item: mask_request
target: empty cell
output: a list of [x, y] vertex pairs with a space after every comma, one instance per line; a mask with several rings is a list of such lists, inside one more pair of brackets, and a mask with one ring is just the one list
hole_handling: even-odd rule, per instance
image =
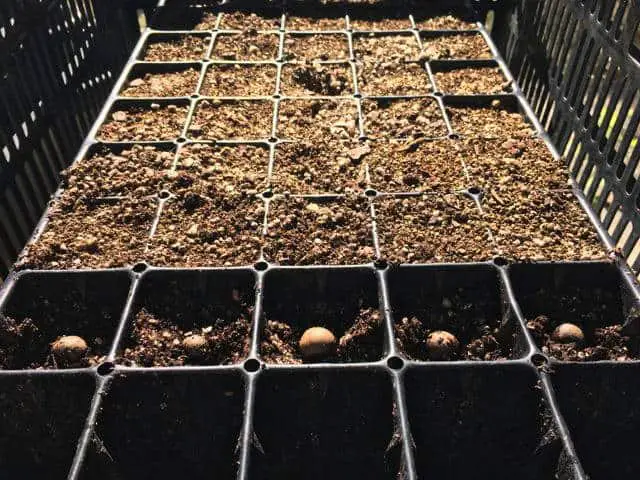
[[28, 273], [18, 279], [0, 313], [0, 334], [3, 339], [0, 355], [0, 369], [33, 369], [84, 368], [96, 365], [103, 361], [109, 351], [124, 308], [130, 284], [129, 276], [126, 272], [57, 273]]
[[414, 13], [414, 20], [417, 28], [423, 30], [469, 30], [477, 28], [477, 23], [467, 12], [453, 11], [434, 13], [435, 12], [421, 13]]
[[200, 60], [206, 56], [211, 39], [210, 35], [150, 35], [145, 46], [141, 57], [142, 61], [159, 62], [168, 62]]
[[385, 31], [408, 30], [412, 28], [412, 25], [409, 16], [406, 12], [397, 12], [392, 10], [384, 12], [376, 12], [374, 11], [367, 15], [362, 11], [352, 13], [349, 18], [351, 28], [356, 31]]
[[356, 60], [368, 63], [377, 62], [406, 62], [416, 60], [420, 57], [420, 47], [416, 38], [412, 33], [402, 34], [356, 34], [353, 38], [353, 43], [354, 53]]
[[[322, 268], [324, 269], [290, 270], [278, 269], [268, 272], [265, 278], [263, 312], [260, 341], [260, 355], [266, 363], [291, 364], [325, 362], [345, 363], [379, 361], [386, 350], [383, 317], [379, 310], [377, 283], [374, 273], [368, 269]], [[327, 339], [318, 338], [322, 343], [315, 343], [315, 337], [311, 335], [311, 344], [306, 340], [310, 335], [306, 330], [319, 327], [328, 330]], [[318, 353], [312, 352], [309, 346], [318, 345]]]
[[194, 365], [223, 365], [240, 363], [248, 354], [250, 345], [250, 331], [254, 302], [254, 277], [252, 272], [239, 270], [225, 271], [179, 271], [151, 272], [145, 276], [137, 291], [127, 331], [119, 361], [127, 366], [156, 367]]
[[395, 99], [388, 99], [384, 98], [363, 100], [362, 106], [364, 117], [364, 131], [367, 136], [374, 138], [390, 138], [423, 137], [432, 138], [445, 136], [448, 132], [445, 120], [437, 101], [432, 98]]
[[187, 116], [187, 106], [183, 104], [167, 103], [151, 103], [145, 102], [140, 104], [124, 103], [116, 103], [97, 133], [98, 140], [114, 142], [135, 141], [153, 141], [174, 140], [179, 137], [185, 125]]
[[357, 138], [359, 131], [359, 124], [357, 106], [353, 100], [341, 100], [310, 99], [306, 100], [284, 100], [280, 103], [278, 113], [278, 137], [294, 140], [347, 140]]
[[151, 375], [132, 373], [115, 378], [104, 396], [99, 416], [93, 432], [93, 438], [82, 469], [81, 478], [103, 480], [115, 478], [150, 478], [165, 480], [178, 478], [205, 479], [214, 476], [221, 479], [232, 479], [236, 477], [238, 454], [237, 446], [241, 431], [244, 405], [243, 379], [236, 373], [223, 372], [157, 373]]
[[430, 34], [422, 33], [421, 36], [423, 56], [431, 60], [460, 59], [489, 59], [493, 58], [490, 48], [484, 39], [481, 34]]
[[129, 97], [175, 97], [188, 96], [195, 93], [200, 74], [200, 68], [190, 68], [145, 71], [143, 69], [135, 70], [129, 78], [120, 96]]
[[348, 60], [350, 56], [348, 38], [346, 34], [286, 34], [284, 41], [284, 56], [286, 60], [306, 61], [323, 60], [321, 61], [334, 60]]
[[515, 111], [500, 100], [494, 100], [490, 106], [476, 106], [448, 105], [446, 109], [454, 131], [459, 134], [471, 137], [478, 137], [490, 139], [531, 137], [534, 133], [534, 129], [519, 112]]
[[348, 63], [326, 63], [312, 62], [314, 63], [290, 64], [283, 65], [280, 89], [282, 94], [289, 96], [312, 96], [316, 95], [329, 96], [337, 96], [350, 95], [354, 93], [354, 85], [351, 67]]
[[516, 265], [509, 269], [516, 299], [525, 318], [529, 332], [543, 352], [561, 361], [587, 361], [610, 360], [626, 361], [636, 359], [640, 353], [640, 325], [637, 318], [637, 305], [615, 266], [606, 263], [570, 264]]
[[215, 9], [211, 9], [201, 5], [186, 5], [174, 4], [158, 10], [155, 12], [152, 18], [147, 18], [150, 26], [156, 30], [194, 30], [199, 31], [214, 30], [217, 22], [218, 14]]
[[307, 370], [295, 372], [269, 372], [259, 378], [256, 390], [254, 433], [261, 448], [253, 448], [249, 472], [251, 478], [264, 479], [284, 478], [337, 479], [366, 478], [380, 480], [398, 478], [401, 442], [394, 442], [394, 409], [391, 383], [386, 373], [375, 371], [354, 371], [344, 372]]
[[446, 94], [465, 95], [497, 94], [506, 93], [511, 91], [511, 84], [507, 81], [499, 68], [495, 67], [472, 67], [468, 68], [453, 68], [435, 72], [435, 79], [438, 90]]
[[274, 103], [269, 100], [214, 100], [203, 100], [197, 103], [193, 118], [188, 128], [188, 136], [198, 140], [216, 140], [241, 139], [245, 140], [258, 139], [265, 139], [269, 137], [272, 129]]
[[281, 16], [278, 12], [265, 10], [263, 11], [245, 11], [238, 10], [234, 11], [227, 11], [222, 13], [219, 26], [220, 29], [258, 30], [276, 30], [280, 28], [281, 20]]
[[537, 388], [538, 378], [534, 370], [524, 365], [504, 365], [491, 368], [458, 369], [445, 367], [428, 370], [413, 368], [405, 374], [406, 396], [410, 427], [415, 445], [415, 464], [418, 478], [441, 478], [456, 479], [481, 478], [538, 480], [555, 478], [562, 465], [563, 449], [551, 413], [543, 401], [541, 390]]
[[313, 31], [336, 30], [342, 30], [346, 29], [346, 22], [344, 13], [337, 11], [327, 11], [326, 7], [320, 12], [316, 12], [312, 8], [302, 11], [294, 11], [287, 14], [285, 26], [287, 30], [300, 31]]
[[66, 479], [70, 469], [76, 449], [89, 409], [95, 386], [95, 380], [93, 374], [17, 376], [3, 376], [0, 382], [0, 447], [0, 468], [5, 478], [45, 478], [55, 480]]
[[200, 94], [206, 96], [244, 96], [248, 97], [257, 96], [267, 96], [275, 94], [277, 69], [275, 65], [267, 64], [212, 64], [208, 70], [204, 79]]
[[427, 72], [421, 63], [399, 63], [392, 61], [383, 61], [361, 64], [357, 66], [358, 76], [358, 86], [360, 91], [366, 95], [372, 95], [383, 96], [422, 95], [430, 93], [433, 89]]
[[251, 61], [275, 60], [278, 56], [280, 37], [276, 34], [271, 34], [257, 33], [254, 31], [250, 31], [240, 34], [219, 34], [215, 37], [213, 49], [211, 56], [212, 60]]

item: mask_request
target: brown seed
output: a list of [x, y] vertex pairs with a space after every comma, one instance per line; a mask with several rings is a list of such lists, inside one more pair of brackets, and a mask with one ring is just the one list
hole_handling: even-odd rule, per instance
[[336, 338], [330, 330], [322, 327], [311, 327], [304, 332], [299, 342], [299, 347], [303, 357], [306, 360], [318, 360], [326, 358], [334, 353], [337, 345]]
[[580, 343], [584, 341], [584, 333], [579, 327], [574, 324], [570, 323], [563, 323], [557, 327], [554, 331], [552, 335], [552, 340], [562, 343]]
[[450, 360], [457, 352], [460, 345], [458, 339], [452, 334], [446, 331], [434, 331], [427, 336], [426, 343], [428, 355], [431, 360]]
[[72, 336], [63, 336], [59, 338], [51, 344], [51, 351], [56, 361], [64, 366], [73, 366], [81, 363], [88, 353], [88, 346], [85, 340], [78, 336], [70, 335]]
[[205, 356], [207, 351], [208, 345], [206, 338], [203, 335], [194, 334], [185, 338], [182, 343], [183, 348], [187, 357], [194, 360], [199, 359]]

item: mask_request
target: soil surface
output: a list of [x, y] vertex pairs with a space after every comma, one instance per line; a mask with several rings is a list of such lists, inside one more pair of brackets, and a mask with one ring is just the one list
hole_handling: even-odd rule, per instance
[[192, 144], [186, 146], [180, 150], [177, 168], [177, 172], [186, 172], [194, 176], [198, 180], [209, 183], [215, 184], [220, 191], [233, 194], [244, 192], [251, 194], [259, 193], [267, 189], [267, 180], [269, 161], [269, 149], [265, 147], [246, 145], [224, 145]]
[[355, 31], [383, 31], [404, 30], [408, 30], [412, 28], [411, 22], [409, 16], [398, 16], [398, 18], [386, 17], [380, 17], [376, 18], [374, 13], [374, 18], [356, 18], [350, 17], [350, 26]]
[[358, 86], [360, 91], [366, 95], [424, 95], [430, 93], [433, 89], [432, 85], [427, 72], [421, 64], [417, 63], [400, 63], [383, 61], [379, 62], [359, 65], [357, 69], [358, 73]]
[[159, 73], [147, 73], [130, 80], [127, 85], [121, 93], [121, 96], [130, 97], [183, 97], [195, 94], [200, 74], [200, 70], [193, 68], [183, 70], [173, 72]]
[[318, 199], [314, 201], [304, 198], [274, 198], [269, 205], [267, 237], [264, 251], [266, 260], [284, 265], [339, 264], [360, 264], [372, 261], [375, 254], [373, 244], [368, 202], [363, 198], [343, 198], [332, 200]]
[[203, 13], [198, 23], [193, 26], [193, 30], [215, 30], [216, 24], [218, 17], [218, 13], [207, 12], [203, 12]]
[[205, 96], [269, 96], [275, 94], [276, 84], [277, 69], [275, 65], [258, 64], [214, 64], [207, 70], [200, 93]]
[[378, 234], [382, 258], [395, 263], [419, 263], [484, 261], [495, 257], [495, 249], [488, 236], [485, 224], [475, 203], [469, 198], [460, 194], [446, 194], [444, 195], [427, 195], [403, 198], [377, 198], [375, 202]]
[[353, 100], [346, 100], [337, 101], [329, 100], [284, 100], [279, 104], [278, 123], [278, 136], [285, 139], [314, 140], [321, 139], [327, 141], [331, 141], [339, 139], [347, 140], [356, 138], [359, 134], [357, 105]]
[[447, 14], [449, 15], [421, 17], [417, 15], [414, 15], [414, 21], [418, 29], [427, 30], [465, 30], [476, 29], [477, 25], [473, 22], [467, 20], [455, 14]]
[[150, 141], [173, 140], [179, 137], [185, 125], [187, 114], [187, 107], [172, 105], [163, 105], [152, 103], [147, 107], [125, 107], [119, 108], [117, 104], [97, 134], [98, 139], [109, 141]]
[[459, 134], [471, 137], [473, 136], [485, 138], [501, 138], [517, 136], [518, 137], [531, 137], [534, 131], [522, 115], [504, 108], [499, 100], [494, 100], [491, 106], [487, 107], [458, 107], [448, 106], [447, 111], [454, 131]]
[[469, 35], [442, 35], [438, 36], [424, 35], [421, 36], [423, 51], [423, 56], [430, 60], [449, 59], [491, 59], [492, 55], [489, 47], [483, 37], [479, 34]]
[[[326, 362], [369, 362], [381, 360], [383, 350], [384, 334], [380, 312], [372, 308], [362, 308], [355, 319], [342, 318], [349, 327], [339, 338], [335, 355], [325, 359]], [[299, 364], [303, 363], [298, 343], [305, 329], [292, 323], [287, 323], [273, 319], [267, 319], [262, 336], [263, 339], [260, 346], [260, 354], [265, 362], [279, 364]]]
[[382, 35], [366, 34], [355, 35], [353, 38], [353, 45], [355, 58], [359, 61], [367, 63], [380, 62], [407, 62], [417, 60], [420, 56], [420, 47], [416, 38], [413, 34], [408, 33], [400, 35], [386, 34]]
[[241, 34], [220, 34], [216, 36], [211, 58], [215, 60], [249, 61], [270, 60], [275, 60], [278, 56], [280, 39], [278, 34], [262, 34], [251, 31]]
[[301, 34], [297, 35], [287, 34], [284, 40], [284, 56], [286, 60], [308, 61], [347, 60], [350, 58], [348, 37], [344, 34]]
[[280, 28], [281, 22], [281, 16], [277, 14], [234, 11], [235, 12], [222, 13], [219, 29], [259, 30], [276, 30]]
[[438, 103], [432, 98], [415, 98], [411, 99], [364, 99], [362, 105], [364, 120], [364, 131], [367, 136], [374, 138], [386, 137], [391, 138], [426, 137], [430, 138], [446, 136], [448, 132], [444, 118]]
[[276, 193], [309, 194], [338, 193], [353, 192], [365, 186], [365, 164], [363, 160], [365, 150], [358, 143], [310, 142], [301, 142], [292, 143], [281, 143], [276, 146], [275, 159], [272, 178], [272, 185]]
[[354, 85], [351, 66], [347, 63], [330, 64], [314, 62], [315, 63], [291, 64], [283, 65], [281, 81], [281, 93], [287, 96], [311, 96], [315, 95], [332, 96], [350, 95], [354, 93]]
[[346, 29], [346, 21], [344, 16], [340, 17], [315, 17], [310, 15], [296, 14], [288, 14], [286, 18], [286, 23], [285, 25], [287, 30], [302, 31], [340, 30]]
[[145, 48], [142, 60], [156, 62], [199, 60], [205, 58], [211, 39], [209, 35], [185, 35], [178, 38], [174, 38], [167, 40], [161, 37], [157, 40], [152, 36], [150, 41]]
[[446, 94], [468, 95], [473, 94], [494, 94], [507, 93], [511, 91], [511, 84], [506, 82], [505, 78], [499, 68], [489, 67], [481, 68], [464, 68], [434, 73], [438, 89]]
[[269, 100], [231, 100], [227, 101], [213, 100], [202, 100], [197, 104], [193, 118], [188, 130], [188, 135], [192, 138], [200, 140], [254, 139], [264, 139], [270, 137], [272, 128], [274, 103]]

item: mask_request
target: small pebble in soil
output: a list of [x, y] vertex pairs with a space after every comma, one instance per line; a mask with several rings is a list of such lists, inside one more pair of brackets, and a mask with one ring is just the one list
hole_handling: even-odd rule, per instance
[[574, 324], [570, 323], [563, 323], [556, 328], [553, 333], [552, 338], [554, 340], [561, 343], [580, 343], [584, 342], [584, 333], [579, 327]]
[[328, 329], [321, 327], [311, 327], [304, 332], [299, 342], [299, 347], [302, 355], [305, 361], [316, 361], [324, 359], [334, 354], [336, 350], [337, 344], [335, 335]]
[[208, 343], [205, 337], [197, 334], [187, 336], [182, 342], [182, 347], [189, 360], [199, 360], [206, 357], [208, 349]]
[[452, 333], [445, 331], [434, 331], [427, 336], [426, 341], [427, 351], [430, 359], [443, 361], [450, 360], [457, 355], [460, 345], [458, 340]]
[[65, 366], [69, 367], [76, 366], [82, 366], [85, 362], [88, 351], [88, 346], [85, 340], [79, 336], [72, 335], [68, 336], [63, 336], [59, 338], [51, 344], [51, 351], [57, 363], [61, 366]]

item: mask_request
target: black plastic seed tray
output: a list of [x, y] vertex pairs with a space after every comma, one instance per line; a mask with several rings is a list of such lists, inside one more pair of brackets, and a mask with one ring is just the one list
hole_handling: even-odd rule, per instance
[[[238, 3], [204, 7], [164, 1], [155, 11], [52, 203], [0, 293], [0, 478], [176, 478], [575, 479], [636, 478], [640, 468], [631, 446], [639, 426], [633, 377], [638, 374], [640, 297], [636, 280], [592, 208], [588, 182], [558, 174], [561, 158], [534, 114], [528, 74], [518, 62], [520, 22], [532, 10], [556, 29], [555, 9], [562, 8], [570, 25], [587, 25], [587, 17], [569, 18], [577, 4], [561, 8], [558, 2], [420, 5], [257, 5]], [[335, 354], [317, 362], [304, 362], [297, 344], [304, 331], [314, 325], [330, 329], [339, 340]], [[588, 348], [568, 349], [551, 342], [553, 328], [566, 321], [582, 327]], [[81, 359], [55, 356], [53, 342], [69, 334], [83, 337], [90, 352]], [[461, 348], [433, 350], [424, 341], [434, 330], [453, 333]], [[494, 77], [493, 91], [476, 91], [489, 69]], [[183, 342], [194, 333], [206, 340], [207, 348]], [[514, 139], [501, 137], [503, 128], [527, 133]], [[470, 70], [463, 82], [446, 78]], [[421, 74], [409, 93], [404, 85]], [[331, 163], [343, 155], [357, 161]], [[624, 4], [625, 19], [636, 14]], [[431, 159], [426, 168], [415, 158]]]

